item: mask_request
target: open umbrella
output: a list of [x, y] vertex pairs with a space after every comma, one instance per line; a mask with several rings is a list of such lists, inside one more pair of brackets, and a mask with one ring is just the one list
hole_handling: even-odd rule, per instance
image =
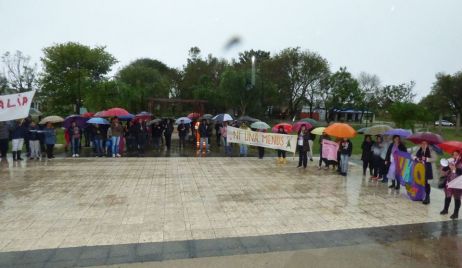
[[97, 112], [92, 116], [95, 117], [107, 117], [105, 115], [106, 111], [104, 110], [102, 111]]
[[413, 134], [409, 131], [404, 129], [397, 128], [399, 129], [392, 129], [385, 132], [384, 135], [394, 136], [396, 135], [405, 138], [406, 138]]
[[201, 116], [201, 119], [212, 120], [213, 119], [213, 115], [209, 114], [205, 114]]
[[86, 112], [81, 115], [81, 116], [85, 118], [90, 118], [94, 116], [94, 113], [88, 112]]
[[314, 129], [311, 131], [312, 134], [317, 135], [322, 135], [326, 128], [324, 127], [318, 127]]
[[439, 144], [444, 142], [443, 138], [439, 135], [431, 132], [418, 132], [416, 133], [411, 135], [407, 137], [407, 139], [416, 144], [420, 144], [421, 142], [425, 141], [430, 144]]
[[292, 129], [294, 132], [298, 132], [301, 128], [303, 126], [305, 126], [306, 129], [310, 129], [313, 127], [310, 123], [306, 122], [303, 122], [299, 121], [294, 124]]
[[196, 113], [194, 112], [187, 115], [187, 117], [191, 119], [196, 119], [200, 117], [201, 116], [200, 113]]
[[116, 116], [120, 119], [119, 120], [125, 121], [129, 121], [135, 118], [135, 115], [131, 114], [127, 114], [127, 115]]
[[451, 189], [462, 189], [462, 176], [459, 176], [457, 177], [448, 183], [447, 187]]
[[250, 128], [262, 130], [263, 129], [267, 129], [271, 128], [271, 126], [264, 122], [260, 121], [256, 122], [255, 122], [250, 125]]
[[103, 113], [104, 116], [102, 117], [116, 117], [127, 116], [131, 115], [128, 111], [122, 108], [121, 108], [115, 107], [117, 108], [112, 108], [108, 110]]
[[368, 127], [368, 128], [364, 130], [364, 134], [367, 135], [383, 135], [386, 131], [391, 130], [393, 128], [387, 125], [376, 125], [374, 126]]
[[108, 125], [110, 124], [109, 121], [103, 118], [98, 117], [94, 117], [90, 119], [85, 123], [90, 124], [95, 124], [104, 125]]
[[141, 112], [135, 115], [136, 120], [137, 119], [146, 120], [151, 120], [153, 115], [154, 114], [144, 111]]
[[67, 116], [64, 120], [63, 125], [64, 128], [68, 128], [71, 127], [72, 123], [72, 122], [76, 122], [77, 126], [80, 128], [81, 128], [85, 127], [86, 121], [89, 119], [79, 115], [69, 115], [71, 116]]
[[182, 120], [184, 124], [188, 124], [192, 122], [192, 120], [187, 117], [181, 117], [176, 120], [176, 124], [180, 124], [181, 122]]
[[238, 121], [243, 122], [249, 122], [251, 123], [260, 121], [261, 120], [248, 116], [245, 115], [240, 117], [239, 116]]
[[213, 120], [214, 120], [220, 123], [226, 121], [232, 121], [233, 119], [231, 115], [227, 114], [219, 114], [214, 117], [213, 116]]
[[461, 151], [462, 153], [462, 142], [458, 141], [446, 141], [444, 142], [437, 145], [437, 146], [446, 152], [450, 154], [451, 154], [455, 151]]
[[326, 128], [325, 131], [328, 135], [340, 138], [351, 138], [355, 136], [356, 136], [356, 132], [350, 125], [343, 123], [334, 123]]
[[285, 132], [288, 133], [290, 133], [292, 130], [292, 125], [287, 123], [280, 123], [273, 126], [272, 131], [274, 132], [278, 132], [278, 129], [281, 127], [283, 127]]
[[304, 118], [299, 121], [304, 122], [310, 123], [313, 127], [320, 127], [321, 125], [322, 124], [318, 121], [314, 119], [310, 118]]
[[158, 118], [156, 119], [154, 119], [148, 122], [147, 125], [152, 125], [153, 124], [162, 122], [162, 119]]
[[364, 134], [364, 133], [368, 128], [369, 127], [365, 127], [363, 128], [362, 128], [358, 130], [357, 131], [358, 134]]
[[64, 121], [64, 119], [62, 117], [54, 115], [50, 116], [48, 116], [42, 119], [39, 123], [39, 124], [56, 123], [60, 123]]

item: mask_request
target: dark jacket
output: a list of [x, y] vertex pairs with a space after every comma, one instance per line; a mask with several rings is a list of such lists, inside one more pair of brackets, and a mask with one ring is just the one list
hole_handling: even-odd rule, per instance
[[39, 132], [38, 134], [39, 129], [38, 126], [33, 126], [35, 127], [30, 126], [28, 130], [28, 134], [29, 140], [34, 141], [39, 140]]
[[303, 136], [303, 144], [302, 148], [303, 152], [309, 152], [311, 149], [309, 145], [309, 140], [311, 140], [311, 138], [310, 133], [305, 133]]
[[362, 152], [361, 160], [368, 160], [372, 159], [373, 154], [372, 152], [372, 148], [374, 144], [374, 142], [372, 141], [363, 141], [362, 146], [361, 144]]
[[103, 138], [103, 133], [104, 135], [102, 128], [100, 127], [96, 127], [92, 126], [90, 129], [91, 131], [91, 135], [93, 139], [99, 139], [99, 140]]
[[186, 125], [182, 123], [179, 124], [177, 129], [180, 137], [185, 137], [187, 133], [188, 130], [187, 129]]
[[6, 122], [0, 122], [0, 139], [8, 139], [10, 134], [9, 129], [9, 124]]
[[169, 137], [167, 136], [171, 136], [174, 130], [174, 127], [172, 123], [170, 122], [169, 122], [165, 124], [165, 127], [164, 136]]
[[161, 137], [162, 133], [162, 127], [159, 125], [156, 125], [152, 126], [152, 136], [155, 137]]
[[207, 137], [208, 137], [208, 135], [207, 124], [201, 123], [199, 127], [199, 132], [200, 136], [204, 138]]
[[27, 130], [27, 128], [23, 125], [21, 125], [17, 124], [12, 130], [11, 136], [12, 134], [12, 139], [21, 139], [25, 138]]
[[[72, 127], [72, 126], [67, 129], [70, 139], [74, 138], [74, 134], [77, 134], [76, 135], [75, 139], [76, 138], [80, 139], [82, 135], [82, 129], [76, 126], [76, 128]], [[77, 131], [77, 133], [74, 133], [74, 132], [75, 128], [78, 130]]]
[[[390, 162], [391, 156], [393, 145], [394, 147], [394, 143], [391, 143], [388, 148], [387, 153], [385, 159], [389, 164]], [[398, 146], [398, 150], [403, 152], [407, 152], [407, 150], [406, 146], [402, 143], [401, 142]]]
[[351, 156], [353, 148], [353, 145], [351, 141], [350, 140], [344, 141], [343, 140], [340, 142], [340, 146], [339, 148], [340, 154], [345, 155]]

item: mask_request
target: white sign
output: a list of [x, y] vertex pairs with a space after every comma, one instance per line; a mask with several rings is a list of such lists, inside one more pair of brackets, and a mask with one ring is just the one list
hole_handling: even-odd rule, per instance
[[19, 94], [4, 95], [0, 96], [0, 121], [6, 121], [25, 118], [28, 117], [30, 108], [35, 91], [27, 91], [29, 92], [17, 93]]
[[227, 142], [232, 143], [236, 143], [262, 147], [287, 151], [295, 153], [297, 144], [297, 137], [294, 135], [290, 135], [274, 133], [257, 132], [233, 127], [227, 125]]

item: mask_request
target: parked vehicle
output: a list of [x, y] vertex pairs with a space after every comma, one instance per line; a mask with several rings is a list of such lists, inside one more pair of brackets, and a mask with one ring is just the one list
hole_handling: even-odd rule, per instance
[[[451, 122], [446, 120], [441, 120], [441, 125], [444, 126], [454, 126], [454, 123]], [[435, 126], [439, 126], [440, 121], [438, 120], [439, 121], [435, 121]]]

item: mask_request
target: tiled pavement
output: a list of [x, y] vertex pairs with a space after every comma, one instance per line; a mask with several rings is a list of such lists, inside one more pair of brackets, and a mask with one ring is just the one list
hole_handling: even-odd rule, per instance
[[[18, 166], [2, 167], [0, 174], [0, 252], [11, 252], [10, 257], [15, 254], [37, 254], [48, 260], [49, 254], [58, 254], [58, 250], [34, 250], [62, 248], [64, 254], [94, 254], [101, 256], [97, 251], [120, 252], [119, 263], [124, 261], [134, 245], [169, 245], [181, 247], [207, 243], [193, 241], [229, 241], [215, 238], [240, 238], [241, 245], [248, 237], [261, 236], [247, 241], [256, 244], [256, 250], [260, 250], [257, 241], [270, 237], [274, 241], [285, 237], [270, 235], [317, 232], [444, 221], [448, 218], [439, 215], [444, 194], [434, 188], [430, 207], [408, 200], [403, 194], [388, 189], [385, 185], [362, 178], [357, 167], [352, 166], [348, 178], [338, 176], [331, 171], [317, 170], [313, 165], [306, 170], [295, 168], [296, 162], [291, 159], [287, 165], [276, 165], [273, 158], [261, 160], [250, 158], [137, 158], [103, 159], [77, 159], [58, 159], [48, 162], [22, 163]], [[161, 259], [166, 259], [169, 251], [163, 251]], [[154, 242], [178, 241], [165, 243]]]

